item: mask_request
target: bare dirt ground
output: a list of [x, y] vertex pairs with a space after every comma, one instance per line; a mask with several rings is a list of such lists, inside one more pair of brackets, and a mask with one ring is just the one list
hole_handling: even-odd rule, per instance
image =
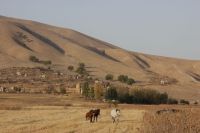
[[[117, 105], [121, 110], [121, 115], [119, 124], [113, 124], [110, 116], [110, 112], [113, 107], [109, 108], [107, 103], [100, 103], [81, 101], [77, 98], [73, 98], [68, 96], [62, 96], [31, 94], [0, 94], [0, 132], [3, 133], [134, 133], [153, 132], [157, 129], [159, 129], [166, 125], [160, 124], [162, 120], [166, 119], [164, 114], [156, 115], [156, 111], [163, 109], [170, 108], [175, 108], [184, 111], [190, 110], [194, 111], [198, 114], [190, 115], [194, 121], [192, 125], [197, 127], [194, 132], [199, 130], [195, 123], [198, 124], [198, 118], [195, 117], [200, 113], [200, 108], [197, 106], [194, 107], [190, 106], [171, 106], [161, 105], [155, 106], [133, 105]], [[85, 120], [85, 113], [89, 111], [92, 108], [101, 108], [101, 115], [97, 123], [91, 123]], [[180, 114], [169, 114], [172, 121], [176, 117], [182, 118]], [[157, 123], [157, 125], [162, 127], [152, 128], [155, 124], [153, 123]], [[184, 128], [184, 122], [181, 128]], [[183, 122], [187, 121], [186, 117]], [[190, 127], [190, 125], [185, 124], [185, 125]], [[181, 120], [176, 122], [182, 122]]]

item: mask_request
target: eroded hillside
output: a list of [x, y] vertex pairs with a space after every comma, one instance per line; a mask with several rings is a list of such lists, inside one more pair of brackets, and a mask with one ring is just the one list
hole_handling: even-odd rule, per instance
[[[180, 98], [199, 99], [200, 91], [200, 61], [196, 61], [179, 59], [156, 56], [139, 53], [128, 51], [107, 43], [73, 30], [56, 27], [36, 22], [5, 17], [0, 17], [0, 68], [23, 67], [31, 67], [44, 66], [41, 64], [29, 61], [30, 56], [35, 56], [42, 60], [50, 60], [55, 68], [59, 70], [65, 70], [70, 65], [77, 66], [79, 62], [84, 62], [89, 69], [91, 75], [102, 79], [106, 74], [111, 73], [116, 77], [121, 74], [128, 75], [138, 81], [138, 85], [147, 88], [157, 89], [161, 91], [167, 91], [172, 96]], [[163, 86], [161, 83], [167, 83]]]

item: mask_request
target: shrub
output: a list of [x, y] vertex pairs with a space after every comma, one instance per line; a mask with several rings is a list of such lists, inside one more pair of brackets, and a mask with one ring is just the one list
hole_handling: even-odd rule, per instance
[[29, 59], [30, 61], [43, 64], [45, 65], [49, 65], [53, 63], [49, 60], [45, 61], [40, 60], [36, 57], [34, 56], [30, 56]]
[[178, 100], [171, 98], [169, 98], [167, 102], [169, 104], [178, 104]]
[[113, 77], [115, 77], [111, 74], [107, 74], [105, 77], [106, 80], [113, 80]]
[[118, 81], [125, 83], [128, 81], [128, 76], [126, 75], [119, 75], [118, 77]]
[[135, 82], [135, 80], [131, 78], [130, 77], [127, 81], [127, 84], [130, 85], [134, 84]]
[[71, 71], [75, 70], [74, 69], [74, 68], [71, 64], [69, 67], [68, 65], [68, 70]]
[[190, 104], [189, 101], [185, 100], [186, 99], [182, 99], [180, 100], [180, 104], [182, 104], [189, 105]]
[[40, 61], [38, 62], [45, 65], [49, 65], [53, 63], [49, 60], [47, 61]]
[[193, 103], [196, 105], [199, 103], [196, 101]]
[[118, 77], [118, 81], [122, 82], [123, 83], [128, 83], [126, 84], [131, 85], [136, 82], [135, 81], [133, 78], [130, 78], [126, 75], [119, 75]]
[[35, 62], [39, 62], [39, 59], [38, 58], [34, 56], [30, 56], [29, 59], [30, 61]]

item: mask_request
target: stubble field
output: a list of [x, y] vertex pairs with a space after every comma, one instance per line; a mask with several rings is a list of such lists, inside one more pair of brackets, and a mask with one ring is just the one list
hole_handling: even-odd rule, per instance
[[[77, 98], [66, 96], [43, 95], [16, 94], [0, 94], [0, 132], [3, 133], [67, 133], [136, 133], [171, 132], [178, 133], [178, 131], [196, 133], [198, 133], [199, 129], [199, 122], [200, 108], [197, 106], [173, 106], [159, 105], [155, 106], [133, 105], [117, 105], [121, 110], [121, 115], [119, 123], [113, 124], [110, 116], [110, 112], [113, 107], [110, 108], [107, 103], [101, 103], [84, 101]], [[101, 108], [101, 114], [99, 118], [97, 123], [91, 123], [85, 120], [85, 113], [89, 111], [92, 108]], [[158, 115], [156, 112], [163, 109], [172, 109], [172, 108], [180, 111], [175, 113], [171, 112], [164, 112]]]

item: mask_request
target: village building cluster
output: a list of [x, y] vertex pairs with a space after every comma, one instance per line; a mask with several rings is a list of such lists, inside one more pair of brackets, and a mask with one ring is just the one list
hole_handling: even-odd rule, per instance
[[82, 81], [82, 77], [79, 75], [72, 75], [66, 74], [61, 72], [39, 67], [34, 68], [20, 67], [14, 67], [12, 68], [1, 69], [0, 72], [0, 93], [50, 93], [47, 91], [52, 89], [59, 93], [59, 91], [60, 87], [64, 88], [67, 92], [72, 93], [80, 93], [80, 85], [79, 85]]
[[[20, 67], [12, 67], [14, 68], [10, 68], [2, 69], [0, 71], [0, 93], [39, 93], [43, 94], [50, 93], [60, 93], [60, 89], [63, 87], [67, 94], [82, 94], [82, 87], [85, 81], [85, 80], [82, 76], [77, 74], [71, 75], [58, 71], [38, 67], [34, 68]], [[90, 80], [89, 84], [91, 85], [89, 86], [95, 86], [95, 84], [99, 84], [105, 89], [109, 87], [110, 83], [105, 81], [99, 80]], [[91, 79], [91, 77], [87, 77], [87, 79]]]

